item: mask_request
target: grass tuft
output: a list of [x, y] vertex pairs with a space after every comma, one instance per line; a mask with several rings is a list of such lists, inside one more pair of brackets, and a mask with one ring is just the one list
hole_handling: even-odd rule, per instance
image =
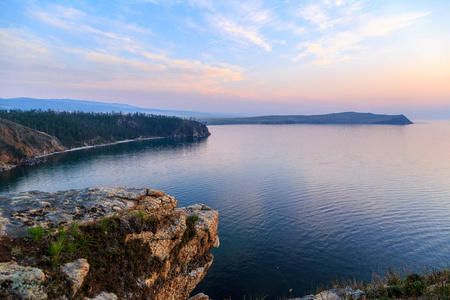
[[45, 229], [41, 226], [36, 226], [38, 227], [31, 227], [27, 229], [28, 233], [34, 242], [37, 242], [46, 235], [46, 233]]
[[51, 243], [49, 250], [49, 254], [51, 255], [52, 259], [52, 261], [56, 262], [59, 256], [63, 250], [64, 248], [64, 244], [66, 240], [66, 237], [64, 236], [59, 236], [56, 241]]

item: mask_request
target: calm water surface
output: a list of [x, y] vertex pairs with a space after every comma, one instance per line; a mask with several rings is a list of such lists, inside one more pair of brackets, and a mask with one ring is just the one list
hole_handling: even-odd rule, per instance
[[388, 266], [401, 268], [403, 263], [420, 266], [425, 263], [429, 266], [442, 267], [450, 265], [450, 122], [424, 122], [409, 126], [250, 125], [208, 126], [212, 134], [208, 139], [200, 141], [182, 141], [160, 140], [131, 143], [79, 151], [50, 157], [45, 164], [0, 174], [0, 192], [36, 190], [50, 191], [97, 186], [126, 186], [155, 188], [175, 196], [181, 206], [203, 202], [220, 212], [219, 231], [222, 247], [214, 250], [215, 260], [209, 272], [196, 291], [202, 291], [216, 299], [243, 299], [244, 295], [255, 297], [269, 295], [268, 299], [288, 295], [291, 288], [293, 295], [301, 295], [330, 280], [333, 275], [370, 280], [372, 271], [384, 272]]

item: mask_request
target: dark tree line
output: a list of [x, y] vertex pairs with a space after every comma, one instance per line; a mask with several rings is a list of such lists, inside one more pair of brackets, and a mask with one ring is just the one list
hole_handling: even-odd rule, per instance
[[186, 122], [193, 122], [176, 117], [153, 115], [149, 115], [141, 113], [126, 114], [120, 113], [100, 113], [78, 112], [62, 112], [49, 110], [45, 111], [39, 110], [21, 111], [23, 110], [0, 110], [0, 117], [49, 134], [58, 138], [62, 144], [70, 148], [86, 145], [92, 145], [129, 139], [134, 139], [140, 137], [165, 137], [170, 136]]

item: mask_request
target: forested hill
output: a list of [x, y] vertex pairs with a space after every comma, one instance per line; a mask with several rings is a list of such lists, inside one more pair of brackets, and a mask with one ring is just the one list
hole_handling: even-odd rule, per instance
[[369, 125], [367, 124], [380, 125], [404, 125], [413, 124], [408, 118], [403, 115], [388, 115], [368, 113], [348, 112], [342, 113], [335, 113], [323, 115], [280, 115], [264, 116], [239, 118], [203, 119], [210, 125], [246, 124], [321, 124], [352, 125], [362, 124]]
[[26, 111], [16, 110], [0, 110], [0, 117], [49, 134], [58, 138], [63, 145], [69, 148], [107, 143], [123, 140], [150, 137], [205, 137], [211, 135], [205, 125], [196, 121], [183, 119], [176, 117], [149, 115], [141, 113], [128, 114], [114, 113], [59, 112], [49, 110], [45, 111], [35, 110]]

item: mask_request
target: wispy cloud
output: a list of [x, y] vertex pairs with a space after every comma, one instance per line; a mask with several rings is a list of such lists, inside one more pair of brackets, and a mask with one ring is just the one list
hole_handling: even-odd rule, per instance
[[233, 40], [241, 43], [247, 45], [248, 43], [256, 45], [262, 48], [267, 51], [271, 52], [271, 47], [264, 37], [258, 32], [258, 28], [254, 26], [247, 26], [239, 25], [235, 20], [216, 14], [218, 15], [210, 15], [209, 19], [211, 24], [220, 31], [221, 34]]
[[[17, 80], [13, 74], [20, 71], [26, 73], [22, 75], [23, 80], [44, 86], [53, 85], [82, 88], [108, 89], [136, 89], [144, 91], [164, 90], [169, 91], [179, 89], [204, 93], [229, 92], [221, 85], [224, 83], [244, 80], [243, 69], [237, 66], [224, 63], [204, 63], [198, 60], [173, 58], [167, 55], [148, 52], [139, 53], [130, 58], [104, 51], [95, 51], [81, 48], [61, 47], [43, 42], [30, 32], [24, 29], [0, 29], [0, 63], [2, 67], [0, 75], [4, 84]], [[71, 55], [71, 61], [59, 61], [58, 57], [63, 57], [65, 53]]]
[[299, 51], [293, 58], [293, 62], [305, 58], [310, 57], [314, 58], [314, 63], [318, 65], [328, 65], [337, 62], [348, 60], [358, 56], [357, 53], [370, 47], [365, 43], [369, 38], [378, 37], [382, 37], [394, 32], [412, 25], [421, 20], [429, 14], [429, 12], [407, 12], [394, 15], [382, 16], [371, 13], [364, 12], [364, 1], [336, 0], [323, 0], [317, 4], [305, 6], [300, 15], [315, 25], [318, 31], [318, 37], [299, 43], [297, 47]]
[[273, 12], [269, 9], [264, 7], [262, 2], [254, 0], [246, 1], [237, 1], [235, 0], [223, 2], [207, 0], [170, 1], [154, 0], [150, 0], [152, 3], [162, 5], [184, 5], [187, 3], [192, 7], [197, 8], [203, 18], [205, 25], [201, 26], [196, 24], [190, 19], [187, 25], [192, 28], [201, 28], [214, 34], [222, 39], [247, 47], [256, 46], [270, 52], [271, 50], [271, 40], [263, 34], [263, 28], [269, 24], [274, 19]]
[[[72, 34], [88, 34], [93, 39], [100, 41], [105, 47], [118, 48], [116, 49], [135, 53], [143, 48], [128, 35], [137, 33], [141, 35], [152, 36], [155, 34], [149, 29], [138, 26], [136, 24], [90, 16], [84, 12], [71, 7], [49, 4], [45, 9], [33, 7], [28, 7], [28, 14], [33, 18], [45, 23], [63, 30], [67, 30]], [[109, 28], [115, 30], [104, 30], [99, 27]]]
[[324, 30], [334, 26], [347, 23], [353, 20], [360, 13], [364, 6], [365, 1], [361, 0], [324, 0], [320, 1], [314, 1], [310, 4], [299, 6], [297, 15], [302, 18], [310, 22], [320, 30]]

